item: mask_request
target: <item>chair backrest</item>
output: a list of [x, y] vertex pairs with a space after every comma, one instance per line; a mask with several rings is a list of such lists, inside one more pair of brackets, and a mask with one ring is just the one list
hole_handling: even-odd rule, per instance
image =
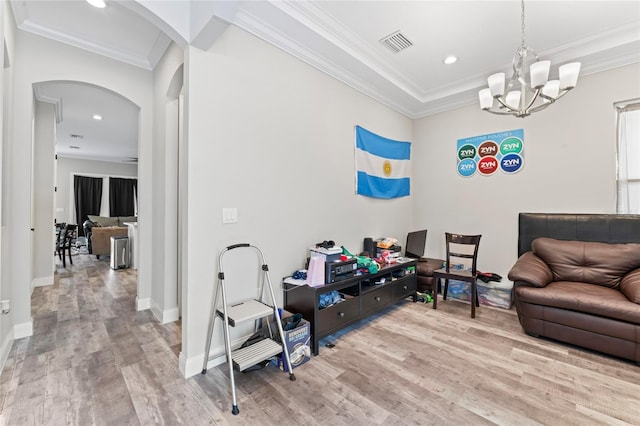
[[421, 230], [408, 233], [406, 242], [405, 253], [405, 257], [416, 258], [421, 258], [424, 254], [425, 246], [427, 234], [427, 230]]
[[77, 227], [77, 225], [73, 224], [68, 224], [65, 226], [64, 237], [64, 243], [65, 245], [69, 243], [75, 238], [75, 234]]
[[[464, 235], [448, 233], [445, 233], [446, 241], [446, 260], [447, 264], [446, 269], [448, 273], [452, 264], [452, 258], [462, 260], [467, 259], [471, 259], [471, 274], [477, 274], [477, 256], [481, 235]], [[466, 249], [462, 246], [467, 246]]]
[[66, 233], [66, 223], [64, 222], [60, 222], [62, 223], [57, 223], [55, 224], [56, 228], [57, 239], [56, 240], [56, 245], [59, 246], [64, 240]]

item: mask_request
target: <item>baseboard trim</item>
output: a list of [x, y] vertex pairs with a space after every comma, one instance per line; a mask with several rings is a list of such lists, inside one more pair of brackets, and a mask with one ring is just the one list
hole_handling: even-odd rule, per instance
[[13, 337], [13, 333], [9, 332], [3, 341], [0, 350], [0, 371], [3, 371], [7, 360], [11, 350], [14, 339]]
[[150, 309], [151, 305], [151, 299], [149, 298], [140, 298], [136, 297], [136, 307], [137, 311], [141, 311], [145, 310]]
[[177, 307], [176, 307], [163, 311], [162, 324], [178, 321], [179, 317], [179, 311]]
[[34, 278], [32, 282], [32, 288], [38, 287], [42, 287], [52, 285], [54, 284], [54, 277], [52, 276], [46, 276], [48, 277], [44, 277]]
[[176, 321], [179, 319], [179, 311], [177, 307], [172, 308], [165, 310], [161, 310], [157, 303], [153, 300], [151, 300], [151, 310], [153, 314], [160, 323], [164, 324]]
[[33, 335], [33, 320], [23, 323], [15, 324], [13, 328], [13, 335], [14, 339], [18, 339], [26, 337], [29, 337]]

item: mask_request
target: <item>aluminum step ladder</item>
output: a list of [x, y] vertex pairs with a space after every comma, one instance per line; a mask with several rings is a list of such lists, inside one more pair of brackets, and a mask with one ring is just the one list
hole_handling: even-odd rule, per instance
[[[245, 243], [227, 246], [220, 254], [218, 264], [218, 277], [217, 286], [214, 290], [213, 300], [207, 336], [202, 374], [206, 374], [208, 362], [217, 356], [209, 356], [216, 318], [220, 317], [223, 321], [226, 359], [228, 364], [232, 395], [232, 413], [236, 416], [239, 412], [236, 395], [234, 371], [241, 372], [257, 364], [283, 353], [291, 382], [295, 380], [289, 353], [285, 342], [283, 328], [266, 262], [262, 252], [258, 247]], [[231, 250], [248, 248], [257, 251], [261, 262], [262, 273], [258, 288], [257, 298], [246, 300], [229, 306], [225, 284], [225, 275], [223, 271], [223, 259], [225, 254]], [[258, 331], [263, 322], [267, 326], [269, 337], [245, 347], [232, 349], [230, 341], [230, 332], [229, 328], [249, 321], [254, 321], [254, 331]], [[277, 327], [276, 334], [271, 328], [271, 318], [275, 318]], [[267, 288], [269, 300], [265, 302], [265, 287]], [[219, 306], [219, 295], [223, 304]]]

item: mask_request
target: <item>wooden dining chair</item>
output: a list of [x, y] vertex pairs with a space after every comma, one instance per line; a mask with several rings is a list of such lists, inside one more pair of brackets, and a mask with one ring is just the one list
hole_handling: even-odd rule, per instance
[[[60, 255], [59, 251], [59, 247], [63, 239], [65, 234], [66, 225], [65, 221], [60, 223], [56, 223], [55, 225], [56, 235], [56, 240], [55, 244], [54, 255]], [[61, 257], [60, 260], [62, 260]]]
[[[475, 308], [480, 306], [477, 291], [477, 259], [478, 251], [481, 235], [465, 235], [445, 233], [446, 245], [446, 267], [433, 272], [435, 284], [435, 288], [433, 300], [433, 309], [437, 309], [437, 289], [444, 278], [443, 299], [446, 300], [447, 296], [449, 280], [456, 280], [469, 283], [471, 290], [471, 317], [475, 319]], [[458, 265], [466, 265], [471, 261], [471, 267], [466, 269], [456, 269]]]
[[59, 258], [62, 260], [63, 265], [66, 269], [66, 255], [68, 255], [70, 264], [73, 265], [71, 253], [71, 248], [76, 237], [77, 225], [67, 223], [63, 231], [61, 231], [61, 235], [58, 240], [58, 244], [57, 249]]

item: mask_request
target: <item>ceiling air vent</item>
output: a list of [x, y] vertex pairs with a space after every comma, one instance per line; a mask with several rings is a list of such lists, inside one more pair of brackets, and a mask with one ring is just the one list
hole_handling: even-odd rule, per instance
[[380, 42], [388, 48], [395, 53], [397, 53], [412, 46], [414, 44], [409, 40], [399, 31], [397, 31], [381, 39]]
[[84, 136], [79, 134], [70, 134], [71, 139], [83, 139]]

